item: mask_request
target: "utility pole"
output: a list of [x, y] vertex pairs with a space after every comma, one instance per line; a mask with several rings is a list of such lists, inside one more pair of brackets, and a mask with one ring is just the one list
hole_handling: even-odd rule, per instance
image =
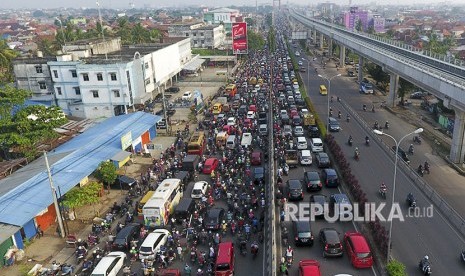
[[45, 150], [44, 153], [44, 154], [46, 165], [48, 175], [50, 186], [52, 193], [53, 200], [54, 202], [54, 206], [56, 211], [57, 219], [59, 225], [60, 233], [61, 237], [64, 238], [65, 236], [65, 232], [64, 228], [61, 214], [57, 199], [55, 187], [54, 187], [51, 173], [49, 165], [47, 155]]

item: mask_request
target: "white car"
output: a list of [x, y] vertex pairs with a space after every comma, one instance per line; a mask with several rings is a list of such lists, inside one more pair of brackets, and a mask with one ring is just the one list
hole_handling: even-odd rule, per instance
[[106, 256], [101, 259], [93, 270], [91, 275], [118, 275], [125, 262], [126, 256], [125, 252], [113, 251], [115, 252], [111, 252]]
[[303, 65], [303, 62], [302, 61], [298, 61], [298, 65], [301, 66]]
[[191, 193], [191, 198], [196, 199], [200, 199], [204, 196], [206, 195], [209, 186], [208, 182], [204, 181], [200, 181], [195, 183]]
[[304, 150], [308, 148], [307, 141], [305, 137], [299, 136], [301, 137], [297, 137], [297, 149], [302, 150]]
[[147, 235], [139, 249], [139, 258], [140, 260], [149, 259], [154, 259], [156, 254], [159, 252], [161, 247], [165, 245], [168, 239], [168, 236], [171, 235], [169, 231], [165, 229], [157, 229]]
[[294, 136], [303, 136], [304, 134], [304, 130], [302, 126], [295, 126], [294, 129]]
[[280, 116], [287, 115], [288, 115], [288, 112], [285, 110], [280, 110]]
[[309, 109], [301, 109], [301, 113], [300, 111], [301, 117], [304, 117], [305, 114], [309, 114], [311, 113], [307, 110]]
[[323, 152], [323, 143], [321, 139], [319, 138], [312, 138], [310, 143], [311, 149], [313, 153], [318, 152]]
[[312, 158], [311, 151], [309, 150], [301, 150], [299, 153], [300, 164], [303, 165], [312, 165]]
[[296, 51], [295, 54], [295, 56], [300, 56], [300, 52]]
[[192, 93], [191, 91], [187, 91], [182, 95], [181, 99], [182, 97], [182, 100], [190, 100], [192, 97]]
[[247, 118], [250, 119], [255, 119], [255, 112], [253, 111], [248, 111], [247, 114]]
[[234, 117], [229, 117], [227, 121], [227, 125], [231, 126], [235, 126], [236, 124], [236, 118]]

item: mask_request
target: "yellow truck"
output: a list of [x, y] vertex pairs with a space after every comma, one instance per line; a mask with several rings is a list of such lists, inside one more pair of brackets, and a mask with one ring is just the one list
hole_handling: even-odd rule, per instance
[[304, 114], [303, 118], [303, 122], [305, 126], [314, 125], [315, 125], [315, 119], [313, 115], [314, 114]]

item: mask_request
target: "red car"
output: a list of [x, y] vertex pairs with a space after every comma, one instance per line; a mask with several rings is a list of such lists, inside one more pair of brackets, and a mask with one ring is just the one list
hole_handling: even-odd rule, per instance
[[227, 133], [229, 135], [235, 134], [235, 127], [230, 125], [227, 125], [223, 126], [223, 131]]
[[370, 248], [365, 238], [361, 233], [357, 232], [345, 232], [344, 239], [345, 247], [352, 264], [356, 268], [371, 268], [373, 264], [373, 259]]
[[244, 127], [251, 127], [249, 128], [253, 127], [252, 120], [250, 119], [244, 119], [244, 125], [243, 123]]
[[320, 267], [320, 265], [318, 261], [314, 260], [301, 260], [299, 263], [299, 276], [321, 276]]
[[249, 107], [249, 111], [252, 111], [257, 112], [257, 110], [256, 105], [250, 105]]
[[205, 174], [211, 174], [212, 171], [216, 170], [216, 169], [218, 166], [218, 159], [216, 158], [208, 158], [205, 162], [202, 172]]
[[251, 164], [254, 165], [261, 165], [262, 161], [262, 153], [258, 151], [254, 151], [253, 153], [252, 151], [251, 160]]
[[160, 271], [158, 275], [163, 276], [181, 276], [181, 273], [179, 269], [164, 269], [160, 270]]

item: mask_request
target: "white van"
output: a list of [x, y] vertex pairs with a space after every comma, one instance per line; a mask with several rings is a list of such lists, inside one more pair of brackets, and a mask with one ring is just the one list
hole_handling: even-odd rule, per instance
[[297, 149], [302, 150], [304, 150], [308, 148], [307, 142], [306, 138], [301, 136], [302, 137], [297, 137]]
[[153, 259], [155, 258], [155, 254], [160, 250], [160, 247], [165, 245], [170, 234], [169, 230], [163, 229], [156, 229], [155, 231], [147, 235], [139, 250], [139, 257], [141, 261], [145, 259]]
[[263, 136], [267, 135], [268, 131], [268, 129], [267, 124], [260, 124], [259, 127], [259, 134]]
[[243, 133], [242, 136], [241, 142], [241, 146], [246, 147], [246, 148], [250, 146], [251, 146], [252, 142], [252, 134], [250, 133]]
[[236, 140], [236, 136], [235, 135], [232, 135], [228, 136], [226, 144], [226, 148], [230, 149], [234, 149], [235, 147]]
[[321, 139], [319, 138], [312, 138], [311, 141], [311, 148], [312, 152], [322, 152], [323, 150], [323, 143]]
[[106, 256], [102, 258], [92, 272], [91, 276], [103, 276], [101, 275], [110, 276], [117, 276], [120, 271], [125, 263], [126, 255], [124, 252], [114, 251], [115, 252], [111, 252]]
[[311, 151], [309, 150], [301, 150], [300, 153], [300, 164], [303, 165], [311, 165], [312, 163], [312, 158]]

